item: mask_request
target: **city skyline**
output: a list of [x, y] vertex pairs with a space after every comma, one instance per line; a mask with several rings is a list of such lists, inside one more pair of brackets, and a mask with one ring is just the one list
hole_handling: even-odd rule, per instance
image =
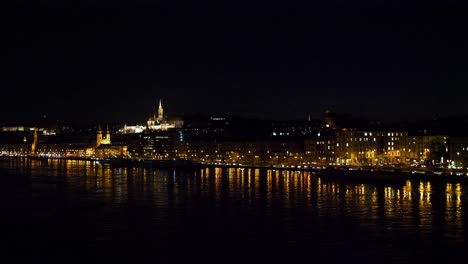
[[12, 119], [7, 116], [7, 118], [0, 119], [0, 125], [9, 126], [9, 125], [18, 126], [50, 126], [61, 125], [94, 126], [114, 124], [146, 126], [146, 123], [155, 118], [162, 118], [183, 123], [184, 120], [205, 120], [221, 118], [231, 120], [251, 120], [281, 122], [305, 122], [309, 121], [316, 122], [323, 122], [326, 115], [330, 114], [339, 116], [345, 122], [351, 122], [356, 124], [373, 123], [377, 125], [402, 125], [407, 126], [412, 124], [427, 125], [435, 121], [456, 124], [462, 126], [468, 118], [468, 114], [435, 115], [430, 117], [419, 117], [421, 118], [408, 117], [400, 119], [385, 119], [378, 116], [362, 112], [357, 113], [334, 111], [331, 107], [320, 113], [305, 113], [301, 116], [286, 118], [271, 117], [265, 116], [260, 113], [228, 113], [216, 112], [214, 108], [211, 112], [195, 112], [186, 114], [174, 113], [168, 113], [167, 108], [171, 109], [170, 105], [164, 103], [164, 116], [162, 116], [161, 108], [162, 99], [158, 99], [151, 109], [139, 116], [135, 116], [125, 119], [122, 117], [115, 117], [111, 119], [106, 119], [105, 115], [101, 116], [98, 115], [92, 116], [88, 119], [68, 119], [56, 113], [38, 112], [25, 116], [21, 119], [16, 118]]
[[4, 75], [0, 80], [0, 170], [6, 258], [32, 263], [146, 262], [169, 263], [295, 263], [318, 260], [328, 263], [431, 263], [442, 258], [447, 262], [465, 262], [468, 237], [468, 74], [467, 70], [468, 40], [466, 33], [468, 1], [452, 0], [265, 1], [107, 0], [19, 0], [3, 4], [1, 61]]
[[30, 120], [45, 115], [55, 119], [77, 121], [100, 120], [104, 122], [145, 119], [159, 98], [168, 103], [166, 110], [174, 116], [219, 114], [281, 120], [321, 117], [325, 110], [350, 113], [354, 116], [387, 121], [427, 119], [468, 114], [464, 101], [467, 97], [464, 57], [466, 39], [462, 33], [464, 3], [426, 2], [410, 4], [398, 1], [375, 3], [371, 1], [349, 4], [332, 1], [325, 3], [280, 4], [275, 2], [233, 5], [218, 3], [201, 3], [191, 5], [179, 2], [126, 4], [120, 2], [93, 4], [83, 1], [80, 6], [54, 1], [44, 1], [40, 3], [13, 3], [8, 17], [15, 21], [5, 34], [7, 48], [4, 53], [7, 77], [2, 82], [6, 95], [0, 106], [0, 122]]

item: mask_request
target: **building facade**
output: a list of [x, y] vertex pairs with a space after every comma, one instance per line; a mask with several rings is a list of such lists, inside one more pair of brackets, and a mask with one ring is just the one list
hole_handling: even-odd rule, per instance
[[343, 165], [367, 165], [390, 164], [404, 164], [408, 161], [406, 160], [407, 138], [407, 132], [397, 131], [353, 131], [344, 130], [336, 132], [336, 139], [335, 152], [336, 164]]

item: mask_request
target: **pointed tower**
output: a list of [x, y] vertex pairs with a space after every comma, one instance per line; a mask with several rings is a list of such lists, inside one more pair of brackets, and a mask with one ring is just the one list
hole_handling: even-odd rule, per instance
[[104, 137], [101, 143], [102, 144], [111, 144], [111, 138], [109, 126], [107, 124], [106, 130], [106, 134], [105, 139]]
[[159, 103], [158, 112], [158, 116], [157, 120], [160, 121], [164, 120], [163, 119], [163, 109], [161, 99], [160, 99]]
[[102, 132], [100, 124], [99, 123], [98, 132], [97, 130], [96, 146], [97, 147], [102, 144], [103, 136], [102, 137]]
[[38, 139], [38, 137], [37, 128], [34, 128], [34, 132], [33, 141], [31, 147], [31, 152], [33, 155], [36, 154], [36, 147]]

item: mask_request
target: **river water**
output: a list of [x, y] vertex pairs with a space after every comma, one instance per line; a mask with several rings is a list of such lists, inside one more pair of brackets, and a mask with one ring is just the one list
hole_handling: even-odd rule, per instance
[[468, 202], [466, 183], [451, 183], [409, 180], [404, 183], [385, 183], [335, 182], [316, 176], [313, 172], [283, 171], [262, 169], [220, 168], [161, 170], [150, 168], [117, 168], [88, 161], [57, 160], [35, 161], [25, 159], [0, 159], [2, 227], [5, 256], [30, 263], [138, 262], [167, 263], [236, 263], [297, 262], [356, 263], [392, 263], [456, 261], [462, 263], [468, 260], [466, 250]]

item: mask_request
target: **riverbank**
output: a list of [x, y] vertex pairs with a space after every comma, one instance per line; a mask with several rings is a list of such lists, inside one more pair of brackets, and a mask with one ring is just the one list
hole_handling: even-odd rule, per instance
[[148, 167], [166, 169], [188, 169], [193, 170], [205, 168], [231, 168], [256, 169], [278, 171], [304, 171], [311, 172], [324, 179], [337, 180], [362, 181], [389, 182], [400, 182], [413, 179], [420, 180], [431, 180], [453, 182], [468, 181], [468, 172], [463, 170], [450, 169], [446, 168], [415, 168], [409, 167], [399, 168], [388, 166], [369, 166], [365, 167], [347, 166], [296, 166], [256, 165], [234, 164], [210, 163], [201, 163], [189, 160], [179, 159], [162, 160], [115, 158], [68, 157], [21, 156], [0, 156], [0, 159], [26, 159], [43, 161], [54, 160], [73, 160], [90, 161], [104, 166], [119, 167]]
[[104, 158], [82, 157], [58, 157], [36, 156], [0, 156], [0, 159], [26, 159], [39, 161], [58, 160], [64, 160], [87, 161], [94, 162], [105, 166], [122, 167], [153, 167], [165, 169], [174, 168], [191, 168], [200, 167], [200, 164], [189, 160], [177, 159], [164, 160], [142, 159], [115, 158]]
[[346, 181], [354, 181], [392, 183], [403, 183], [407, 180], [426, 180], [435, 181], [458, 182], [468, 182], [468, 172], [466, 171], [452, 169], [430, 168], [415, 168], [409, 167], [401, 168], [397, 168], [389, 166], [369, 166], [365, 167], [347, 166], [275, 166], [271, 165], [265, 166], [237, 165], [226, 165], [217, 163], [219, 164], [201, 164], [205, 167], [217, 168], [221, 167], [230, 168], [234, 167], [238, 168], [253, 169], [267, 169], [275, 171], [307, 171], [312, 172], [317, 176], [323, 179]]

